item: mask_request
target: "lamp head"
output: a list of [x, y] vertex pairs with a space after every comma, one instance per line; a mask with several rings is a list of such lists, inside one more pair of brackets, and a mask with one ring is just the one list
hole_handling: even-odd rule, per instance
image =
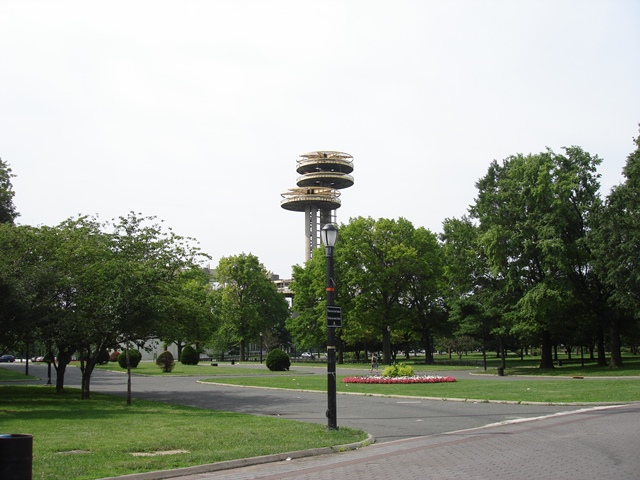
[[338, 231], [334, 224], [329, 223], [324, 226], [321, 231], [321, 238], [322, 242], [326, 247], [333, 248], [337, 241]]

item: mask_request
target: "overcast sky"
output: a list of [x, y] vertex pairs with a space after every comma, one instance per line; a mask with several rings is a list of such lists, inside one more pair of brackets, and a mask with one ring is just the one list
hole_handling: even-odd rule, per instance
[[342, 191], [338, 222], [357, 216], [405, 218], [438, 234], [446, 217], [463, 217], [476, 195], [475, 182], [486, 173], [491, 160], [576, 145], [601, 158], [602, 194], [621, 181], [621, 170], [637, 136], [640, 119], [640, 0], [485, 0], [199, 1], [52, 1], [0, 0], [0, 157], [11, 166], [20, 225], [55, 225], [77, 214], [96, 214], [104, 221], [133, 211], [156, 216], [180, 235], [195, 237], [216, 266], [220, 257], [244, 253], [256, 254], [267, 269], [288, 278], [292, 265], [304, 262], [303, 214], [280, 209], [281, 193], [295, 186], [297, 156], [314, 150], [337, 150], [353, 155], [355, 186]]

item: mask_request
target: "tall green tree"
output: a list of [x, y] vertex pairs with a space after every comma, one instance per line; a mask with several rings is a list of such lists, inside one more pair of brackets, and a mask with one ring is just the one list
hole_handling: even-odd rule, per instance
[[444, 292], [444, 252], [435, 234], [423, 228], [417, 228], [414, 233], [412, 243], [416, 251], [416, 262], [412, 271], [407, 293], [404, 301], [410, 309], [408, 331], [416, 334], [420, 340], [421, 345], [425, 351], [425, 363], [433, 363], [434, 335], [445, 331], [446, 321], [446, 312]]
[[207, 344], [216, 328], [214, 312], [215, 300], [214, 292], [212, 288], [209, 274], [202, 268], [192, 267], [178, 273], [172, 282], [167, 285], [165, 293], [166, 299], [166, 320], [162, 328], [162, 339], [168, 343], [175, 343], [178, 347], [178, 356], [180, 356], [182, 345], [195, 345], [197, 350]]
[[443, 221], [443, 231], [440, 236], [443, 242], [445, 279], [447, 286], [445, 295], [449, 311], [449, 321], [452, 334], [473, 336], [481, 342], [484, 362], [486, 369], [486, 347], [488, 339], [495, 336], [500, 340], [498, 349], [504, 362], [503, 346], [504, 328], [501, 312], [508, 306], [500, 294], [503, 288], [502, 283], [491, 271], [479, 241], [480, 236], [478, 226], [466, 215], [460, 219], [450, 218]]
[[496, 160], [492, 163], [486, 176], [477, 181], [478, 197], [470, 210], [471, 216], [479, 221], [479, 243], [487, 259], [492, 274], [501, 280], [504, 287], [499, 298], [505, 303], [501, 306], [513, 331], [534, 333], [539, 336], [542, 348], [541, 368], [553, 368], [552, 350], [554, 338], [567, 318], [584, 299], [589, 283], [586, 279], [592, 259], [586, 242], [591, 214], [600, 206], [598, 176], [595, 170], [601, 161], [576, 147], [565, 148], [565, 155], [556, 154], [550, 150], [534, 155], [518, 155], [507, 158], [500, 165]]
[[[302, 349], [310, 350], [324, 345], [326, 341], [326, 267], [323, 249], [317, 249], [310, 260], [303, 266], [297, 265], [293, 266], [293, 281], [290, 287], [294, 293], [293, 302], [293, 308], [294, 314], [287, 320], [286, 325], [292, 337], [298, 351]], [[336, 305], [344, 297], [337, 295]]]
[[[413, 316], [410, 309], [412, 303], [416, 306], [418, 291], [427, 285], [426, 279], [430, 279], [435, 270], [425, 262], [434, 261], [435, 250], [433, 234], [416, 230], [409, 220], [402, 218], [397, 220], [364, 218], [360, 217], [351, 220], [349, 224], [341, 227], [338, 240], [339, 244], [335, 251], [337, 276], [340, 282], [348, 286], [352, 305], [349, 309], [349, 316], [356, 320], [361, 330], [382, 339], [384, 363], [391, 363], [391, 343], [392, 333], [406, 333], [407, 324]], [[420, 278], [424, 282], [419, 286]], [[415, 295], [411, 295], [411, 287]]]
[[[167, 297], [172, 295], [171, 286], [181, 274], [190, 269], [197, 269], [206, 258], [192, 239], [180, 236], [156, 223], [154, 217], [143, 217], [132, 212], [128, 216], [119, 218], [116, 222], [102, 226], [106, 233], [103, 237], [109, 240], [100, 250], [99, 255], [105, 255], [101, 262], [91, 262], [85, 271], [87, 275], [78, 275], [87, 289], [79, 304], [87, 330], [84, 350], [87, 354], [87, 363], [83, 378], [83, 385], [86, 389], [85, 395], [88, 399], [90, 376], [102, 350], [111, 346], [124, 343], [128, 345], [130, 341], [140, 341], [159, 336], [170, 312]], [[129, 371], [127, 404], [131, 404], [131, 376]]]
[[[604, 210], [594, 237], [594, 248], [597, 254], [596, 270], [610, 293], [609, 300], [616, 311], [611, 315], [610, 336], [615, 343], [622, 329], [633, 331], [637, 329], [640, 318], [640, 172], [640, 137], [634, 139], [636, 149], [627, 157], [627, 161], [623, 169], [624, 182], [613, 188], [607, 198]], [[611, 367], [622, 366], [622, 358], [617, 348], [612, 348]]]
[[[342, 328], [337, 328], [338, 361], [342, 362], [343, 349], [348, 348], [357, 352], [377, 349], [382, 345], [385, 363], [391, 363], [393, 341], [393, 352], [401, 348], [408, 351], [409, 345], [422, 343], [426, 348], [430, 348], [430, 335], [443, 323], [444, 309], [442, 290], [442, 253], [436, 235], [423, 228], [416, 228], [406, 219], [391, 220], [357, 217], [339, 228], [338, 241], [334, 251], [334, 279], [336, 283], [335, 305], [342, 308]], [[293, 284], [295, 314], [287, 324], [296, 342], [308, 346], [322, 344], [326, 338], [326, 260], [323, 249], [318, 249], [304, 267], [294, 266]]]
[[15, 176], [7, 163], [0, 158], [0, 224], [5, 223], [13, 224], [16, 218], [19, 216], [13, 203], [13, 198], [15, 194], [11, 181], [11, 178]]
[[45, 229], [26, 226], [15, 226], [10, 223], [0, 223], [0, 348], [15, 350], [26, 341], [36, 339], [49, 314], [53, 293], [50, 287], [52, 282], [52, 270], [49, 258], [51, 246]]
[[218, 313], [221, 317], [219, 326], [220, 334], [228, 338], [233, 338], [239, 345], [241, 362], [246, 359], [246, 349], [248, 342], [253, 341], [259, 337], [259, 333], [272, 328], [275, 323], [284, 324], [289, 313], [289, 305], [283, 295], [278, 292], [276, 287], [269, 277], [267, 271], [254, 254], [243, 254], [221, 258], [216, 269], [215, 278], [219, 285], [220, 295]]

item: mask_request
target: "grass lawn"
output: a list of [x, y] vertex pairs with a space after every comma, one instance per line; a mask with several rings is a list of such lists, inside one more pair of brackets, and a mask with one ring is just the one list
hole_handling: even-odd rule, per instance
[[[197, 365], [184, 365], [177, 361], [173, 370], [171, 373], [164, 373], [153, 361], [144, 361], [139, 364], [137, 368], [132, 369], [132, 373], [140, 375], [169, 376], [201, 376], [224, 375], [266, 375], [281, 374], [284, 372], [272, 372], [264, 365], [250, 363], [244, 364], [234, 364], [218, 362], [218, 366], [213, 366], [209, 363], [203, 362]], [[119, 364], [114, 362], [104, 365], [100, 365], [95, 368], [126, 373], [126, 369], [122, 369]]]
[[23, 381], [36, 379], [36, 377], [30, 375], [26, 376], [20, 371], [15, 371], [11, 369], [4, 368], [0, 368], [0, 381]]
[[[507, 378], [480, 380], [460, 380], [454, 383], [394, 385], [347, 384], [340, 382], [346, 375], [337, 375], [337, 392], [372, 394], [414, 396], [440, 398], [526, 402], [561, 403], [580, 403], [603, 402], [608, 403], [640, 401], [640, 380], [636, 379], [555, 379], [546, 380], [538, 379], [511, 381]], [[326, 392], [326, 376], [318, 375], [297, 375], [293, 371], [289, 376], [271, 377], [251, 377], [215, 378], [208, 380], [215, 383], [265, 387], [322, 391]]]
[[[37, 480], [80, 480], [183, 467], [311, 448], [341, 445], [365, 439], [365, 433], [345, 428], [328, 432], [323, 425], [274, 418], [207, 410], [140, 400], [135, 400], [132, 406], [127, 407], [122, 398], [92, 393], [92, 401], [81, 401], [77, 390], [69, 389], [65, 396], [55, 395], [54, 388], [41, 386], [0, 386], [0, 422], [2, 433], [28, 433], [34, 435], [33, 478]], [[183, 449], [187, 452], [170, 455], [138, 457], [132, 453], [150, 453]]]

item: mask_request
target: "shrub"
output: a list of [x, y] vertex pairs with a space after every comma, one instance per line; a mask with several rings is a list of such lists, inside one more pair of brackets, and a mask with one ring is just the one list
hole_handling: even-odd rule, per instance
[[120, 354], [120, 352], [116, 350], [114, 350], [110, 355], [110, 362], [117, 362]]
[[266, 365], [269, 370], [274, 371], [284, 371], [289, 370], [291, 363], [289, 355], [285, 352], [279, 349], [274, 349], [269, 352], [266, 358]]
[[199, 362], [199, 355], [195, 349], [192, 346], [188, 345], [183, 348], [180, 357], [180, 362], [185, 365], [197, 365]]
[[110, 362], [110, 356], [108, 350], [105, 349], [99, 352], [97, 359], [97, 363], [100, 365], [104, 365]]
[[169, 373], [174, 369], [175, 363], [173, 355], [168, 351], [164, 351], [157, 357], [156, 364], [161, 368], [164, 373]]
[[382, 373], [382, 377], [410, 377], [414, 375], [413, 367], [401, 363], [397, 363], [390, 366], [386, 367]]
[[[141, 359], [141, 353], [134, 349], [129, 349], [129, 368], [137, 368], [138, 365]], [[122, 352], [118, 357], [118, 362], [121, 368], [126, 369], [127, 367], [127, 363], [126, 352]]]

